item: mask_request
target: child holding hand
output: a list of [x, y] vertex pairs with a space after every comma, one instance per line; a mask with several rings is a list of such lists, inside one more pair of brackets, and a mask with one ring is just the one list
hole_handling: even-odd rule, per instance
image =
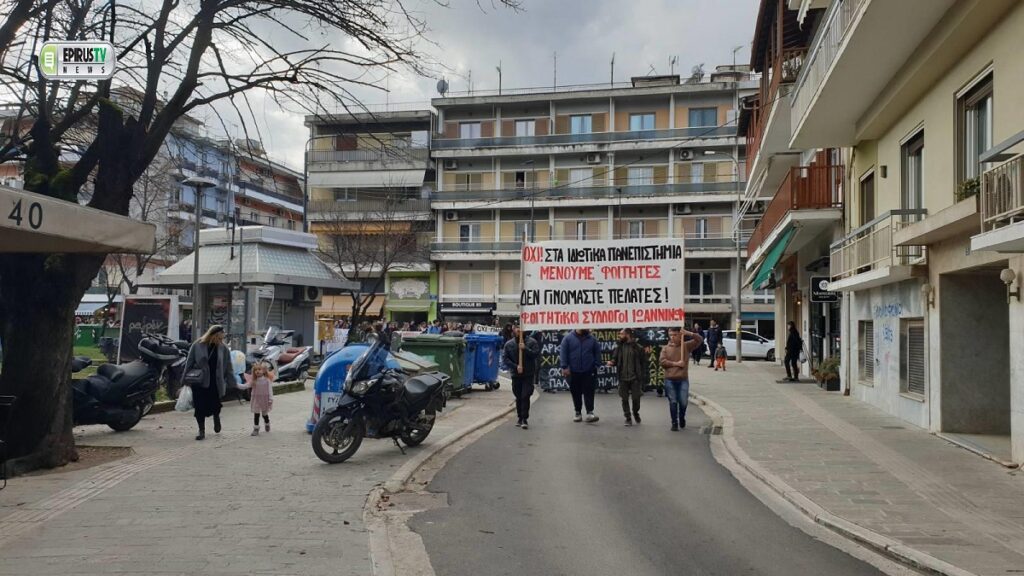
[[269, 412], [272, 408], [273, 400], [272, 384], [274, 379], [273, 373], [265, 363], [259, 362], [253, 365], [251, 375], [251, 395], [250, 404], [253, 415], [254, 426], [251, 436], [259, 436], [259, 422], [261, 414], [265, 425], [265, 432], [270, 432]]
[[726, 371], [726, 362], [727, 354], [726, 349], [723, 343], [719, 343], [716, 351], [715, 352], [715, 372], [720, 368], [724, 371]]

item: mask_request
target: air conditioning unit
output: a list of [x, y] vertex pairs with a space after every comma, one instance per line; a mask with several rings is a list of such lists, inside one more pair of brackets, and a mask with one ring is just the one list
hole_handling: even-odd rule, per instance
[[586, 163], [594, 165], [601, 164], [602, 158], [600, 153], [588, 153], [586, 156]]
[[445, 159], [443, 164], [444, 170], [455, 170], [458, 168], [458, 164], [457, 160], [453, 159]]
[[674, 206], [675, 210], [675, 214], [680, 215], [687, 215], [692, 214], [692, 208], [690, 204], [675, 204]]
[[458, 212], [453, 210], [448, 210], [450, 211], [445, 211], [444, 216], [445, 221], [459, 221]]
[[678, 153], [678, 159], [681, 161], [688, 161], [693, 160], [694, 156], [694, 151], [689, 149], [681, 149]]
[[301, 301], [308, 303], [319, 303], [322, 299], [322, 290], [320, 287], [310, 286], [305, 286], [301, 292]]

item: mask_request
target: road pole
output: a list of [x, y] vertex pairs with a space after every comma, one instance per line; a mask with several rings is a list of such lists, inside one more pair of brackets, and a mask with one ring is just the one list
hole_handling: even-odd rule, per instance
[[193, 272], [192, 295], [192, 317], [192, 334], [194, 338], [201, 333], [201, 308], [199, 294], [199, 239], [200, 235], [202, 202], [203, 190], [201, 186], [195, 185], [196, 196], [195, 201], [195, 218], [193, 239], [194, 245], [193, 257], [194, 263]]

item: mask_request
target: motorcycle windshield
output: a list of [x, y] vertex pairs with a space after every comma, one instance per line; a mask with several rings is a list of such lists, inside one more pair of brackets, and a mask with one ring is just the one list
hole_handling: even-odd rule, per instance
[[380, 339], [374, 339], [372, 343], [349, 368], [349, 381], [354, 382], [371, 378], [383, 370], [385, 366], [387, 351]]
[[275, 344], [279, 333], [281, 329], [275, 326], [268, 327], [268, 329], [264, 337], [264, 343], [268, 345]]

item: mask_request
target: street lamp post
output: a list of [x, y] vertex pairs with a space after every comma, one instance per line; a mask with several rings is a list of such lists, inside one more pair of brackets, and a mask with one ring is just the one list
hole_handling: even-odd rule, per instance
[[193, 258], [194, 262], [193, 273], [192, 296], [193, 314], [192, 322], [193, 337], [202, 330], [202, 315], [199, 294], [199, 240], [202, 223], [202, 198], [204, 189], [215, 187], [217, 182], [209, 178], [196, 176], [185, 179], [182, 183], [195, 189], [194, 233], [193, 237], [194, 245]]
[[711, 151], [705, 151], [704, 156], [721, 156], [729, 158], [734, 163], [735, 175], [736, 203], [734, 224], [736, 248], [736, 293], [733, 304], [735, 325], [736, 357], [736, 363], [742, 363], [742, 324], [741, 320], [742, 310], [742, 251], [740, 217], [742, 202], [742, 193], [739, 182], [740, 176], [739, 160], [735, 156], [723, 152]]

